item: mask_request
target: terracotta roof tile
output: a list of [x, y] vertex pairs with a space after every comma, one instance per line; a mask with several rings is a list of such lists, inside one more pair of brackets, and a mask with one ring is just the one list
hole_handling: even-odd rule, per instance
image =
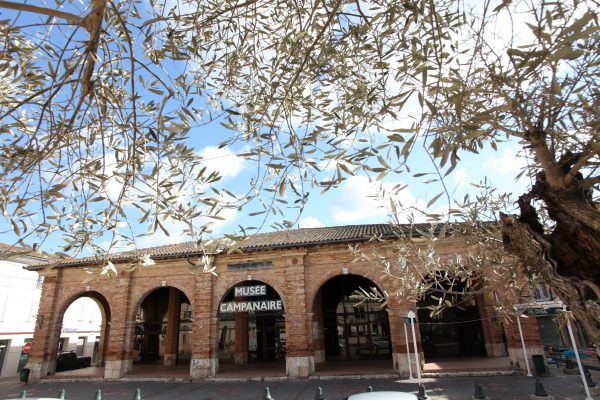
[[[255, 251], [280, 248], [286, 248], [302, 246], [317, 246], [315, 245], [365, 241], [374, 237], [391, 238], [396, 236], [398, 228], [406, 233], [412, 230], [413, 235], [420, 236], [420, 232], [430, 229], [430, 224], [419, 224], [394, 227], [389, 224], [367, 224], [317, 228], [306, 228], [255, 234], [242, 239], [238, 247], [241, 251]], [[196, 242], [185, 242], [183, 243], [166, 245], [113, 254], [106, 257], [113, 262], [125, 262], [134, 261], [148, 254], [153, 259], [177, 258], [202, 254], [202, 250], [197, 246]], [[74, 259], [70, 259], [58, 262], [57, 266], [74, 266], [93, 265], [103, 262], [106, 258], [96, 256]], [[204, 248], [211, 254], [218, 254], [227, 250], [232, 241], [221, 238], [209, 242]], [[41, 269], [50, 264], [40, 264], [29, 268], [33, 270]]]

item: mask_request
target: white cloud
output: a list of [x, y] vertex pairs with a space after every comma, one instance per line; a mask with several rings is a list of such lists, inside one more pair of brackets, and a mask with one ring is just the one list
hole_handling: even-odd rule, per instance
[[183, 231], [189, 226], [181, 221], [168, 220], [166, 221], [161, 221], [161, 223], [169, 233], [168, 237], [159, 227], [154, 234], [147, 236], [136, 238], [136, 245], [139, 249], [170, 244], [174, 244], [192, 240], [192, 238]]
[[238, 175], [244, 168], [245, 160], [235, 154], [227, 147], [220, 148], [213, 146], [207, 146], [202, 149], [199, 154], [204, 160], [203, 165], [210, 171], [218, 171], [222, 178], [232, 178]]
[[317, 228], [324, 227], [324, 225], [318, 218], [312, 217], [301, 218], [298, 224], [300, 229], [301, 228]]
[[466, 169], [462, 168], [452, 173], [452, 177], [459, 188], [463, 188], [467, 186], [469, 183], [469, 177], [467, 172]]
[[522, 169], [522, 168], [527, 166], [527, 160], [522, 156], [518, 155], [518, 149], [513, 147], [511, 148], [505, 148], [501, 154], [496, 157], [490, 157], [483, 163], [483, 168], [490, 171], [496, 175], [507, 175], [516, 176]]
[[426, 202], [423, 200], [417, 200], [407, 188], [405, 188], [396, 193], [392, 193], [394, 187], [403, 184], [400, 182], [373, 182], [364, 176], [353, 176], [346, 180], [339, 190], [340, 195], [339, 200], [333, 205], [332, 216], [333, 220], [337, 223], [352, 223], [367, 219], [379, 217], [390, 217], [390, 197], [396, 201], [400, 222], [406, 222], [410, 213], [410, 209], [416, 208], [421, 210], [425, 209]]
[[[169, 237], [159, 228], [153, 235], [140, 237], [136, 239], [136, 244], [138, 248], [144, 248], [170, 244], [174, 244], [197, 239], [197, 237], [194, 238], [189, 235], [190, 226], [186, 222], [171, 220], [161, 221], [162, 225], [166, 228], [169, 233]], [[237, 208], [223, 208], [218, 215], [221, 219], [204, 218], [200, 220], [193, 221], [195, 228], [202, 224], [209, 224], [209, 228], [210, 232], [208, 237], [203, 237], [203, 239], [208, 239], [211, 237], [217, 237], [222, 235], [225, 228], [229, 226], [235, 222], [239, 212]], [[222, 200], [226, 202], [227, 198]]]

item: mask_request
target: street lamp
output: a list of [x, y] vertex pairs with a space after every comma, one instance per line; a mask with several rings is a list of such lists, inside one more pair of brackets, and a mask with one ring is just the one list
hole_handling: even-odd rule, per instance
[[[569, 318], [567, 316], [566, 320], [567, 322], [567, 326], [572, 346], [575, 354], [583, 384], [587, 396], [585, 400], [593, 400], [586, 380], [584, 371], [579, 354], [578, 349], [576, 345], [574, 335], [571, 326]], [[563, 307], [562, 311], [565, 312], [567, 311], [566, 307], [563, 303]]]
[[412, 371], [410, 355], [410, 349], [408, 335], [407, 329], [407, 325], [408, 319], [405, 319], [404, 324], [405, 339], [406, 341], [407, 358], [409, 371], [409, 379], [414, 379], [412, 375]]
[[420, 384], [421, 379], [420, 364], [419, 356], [417, 348], [416, 335], [415, 330], [414, 319], [416, 318], [416, 314], [411, 310], [407, 315], [411, 322], [411, 326], [413, 339], [414, 348], [416, 363], [417, 379]]
[[527, 371], [527, 375], [528, 377], [532, 377], [528, 360], [528, 356], [527, 351], [525, 345], [520, 319], [521, 313], [517, 313], [516, 318], [517, 316], [517, 322], [521, 341], [524, 354]]

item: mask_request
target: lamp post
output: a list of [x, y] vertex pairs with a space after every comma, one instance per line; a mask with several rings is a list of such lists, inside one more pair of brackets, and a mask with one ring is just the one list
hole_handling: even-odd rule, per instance
[[410, 355], [410, 349], [408, 336], [407, 327], [407, 322], [405, 319], [404, 323], [404, 327], [405, 337], [406, 343], [407, 357], [409, 372], [409, 379], [414, 379], [412, 375], [412, 371]]
[[528, 360], [528, 356], [527, 351], [525, 345], [522, 329], [520, 321], [520, 313], [517, 313], [516, 318], [517, 316], [517, 322], [521, 341], [524, 354], [527, 371], [527, 375], [528, 377], [532, 377]]
[[417, 347], [414, 319], [416, 318], [416, 314], [411, 310], [407, 315], [411, 322], [411, 326], [413, 339], [414, 348], [416, 364], [417, 379], [420, 384], [421, 380], [420, 363]]

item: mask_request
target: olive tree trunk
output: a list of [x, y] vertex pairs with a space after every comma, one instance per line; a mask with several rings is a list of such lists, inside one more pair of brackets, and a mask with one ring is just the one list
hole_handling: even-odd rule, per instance
[[[519, 198], [520, 216], [501, 214], [501, 227], [505, 249], [520, 258], [524, 272], [529, 275], [535, 274], [541, 277], [568, 307], [578, 321], [582, 324], [590, 338], [596, 345], [600, 343], [600, 212], [593, 203], [589, 190], [582, 186], [582, 181], [573, 181], [571, 185], [554, 186], [549, 183], [544, 173], [539, 173], [531, 191]], [[533, 200], [541, 201], [553, 226], [545, 230], [532, 204]]]

